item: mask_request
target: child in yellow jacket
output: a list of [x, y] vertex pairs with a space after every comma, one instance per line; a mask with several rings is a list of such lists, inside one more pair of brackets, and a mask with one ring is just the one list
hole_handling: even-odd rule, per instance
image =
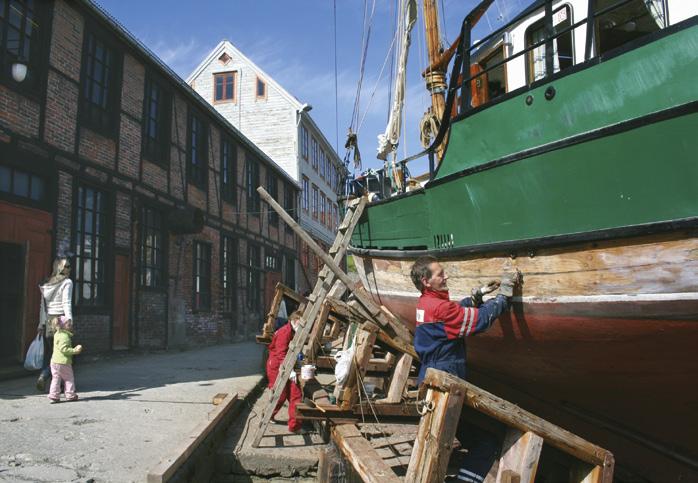
[[72, 367], [72, 356], [82, 353], [82, 346], [78, 345], [72, 348], [72, 320], [68, 319], [64, 316], [59, 316], [57, 320], [56, 332], [54, 336], [54, 347], [50, 365], [52, 377], [48, 398], [53, 403], [60, 402], [60, 396], [61, 380], [64, 384], [65, 394], [67, 401], [74, 401], [78, 399], [75, 389], [74, 375]]

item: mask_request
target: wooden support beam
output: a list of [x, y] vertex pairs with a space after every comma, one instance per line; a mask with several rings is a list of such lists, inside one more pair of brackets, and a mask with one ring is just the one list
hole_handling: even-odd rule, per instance
[[361, 434], [354, 424], [344, 424], [335, 426], [332, 431], [332, 438], [346, 459], [352, 466], [354, 470], [365, 483], [399, 483], [401, 480], [365, 438]]
[[325, 301], [322, 305], [322, 307], [315, 321], [307, 343], [306, 357], [310, 363], [315, 363], [320, 347], [321, 349], [320, 337], [327, 322], [327, 319], [330, 312], [330, 304]]
[[449, 460], [452, 450], [452, 446], [462, 407], [466, 389], [465, 381], [447, 373], [429, 368], [425, 376], [422, 388], [426, 393], [425, 398], [425, 413], [422, 417], [406, 474], [405, 483], [440, 483], [444, 481]]
[[405, 325], [393, 316], [392, 318], [385, 315], [381, 309], [364, 290], [358, 289], [350, 289], [355, 284], [349, 277], [339, 266], [300, 226], [293, 218], [288, 215], [280, 205], [260, 186], [257, 190], [263, 200], [267, 202], [313, 251], [317, 256], [321, 258], [326, 267], [333, 272], [338, 279], [348, 288], [352, 291], [361, 304], [369, 313], [375, 321], [391, 333], [409, 344], [411, 341], [411, 334]]
[[405, 390], [413, 360], [411, 356], [403, 353], [394, 369], [386, 397], [378, 402], [387, 403], [397, 403], [401, 402]]
[[511, 475], [516, 475], [520, 483], [532, 483], [534, 482], [539, 459], [543, 444], [543, 438], [531, 432], [522, 432], [516, 429], [509, 429], [506, 434], [502, 448], [503, 450], [496, 479], [496, 483], [505, 483], [508, 477], [511, 482]]
[[348, 377], [341, 392], [338, 402], [344, 409], [351, 408], [359, 396], [358, 391], [364, 390], [359, 386], [366, 373], [366, 368], [371, 357], [378, 330], [378, 327], [370, 323], [365, 323], [360, 328], [356, 338], [356, 348], [354, 352], [354, 358], [351, 365]]
[[466, 383], [465, 404], [487, 415], [523, 432], [531, 431], [542, 437], [546, 443], [559, 449], [564, 452], [590, 464], [602, 466], [605, 472], [608, 467], [612, 475], [614, 463], [611, 453], [604, 449], [589, 442], [578, 436], [536, 416], [531, 413], [472, 384]]

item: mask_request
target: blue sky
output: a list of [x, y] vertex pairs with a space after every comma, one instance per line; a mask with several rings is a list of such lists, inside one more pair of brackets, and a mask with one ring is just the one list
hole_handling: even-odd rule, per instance
[[[332, 145], [338, 140], [338, 154], [343, 157], [346, 132], [351, 120], [360, 69], [362, 27], [364, 23], [364, 4], [370, 10], [375, 0], [337, 0], [337, 116], [335, 116], [335, 92], [333, 0], [205, 0], [199, 1], [143, 0], [97, 0], [103, 7], [183, 78], [187, 77], [206, 55], [223, 39], [229, 40], [299, 100], [313, 105], [312, 116]], [[390, 59], [380, 78], [379, 75], [392, 41], [397, 0], [376, 0], [361, 94], [359, 139], [364, 169], [383, 166], [375, 157], [378, 135], [384, 131], [389, 111], [390, 75]], [[400, 157], [419, 152], [418, 122], [429, 103], [429, 97], [419, 73], [427, 64], [421, 8], [422, 0], [418, 0], [420, 15], [413, 30], [407, 78], [404, 135], [399, 150]], [[509, 20], [532, 0], [496, 0], [474, 31], [474, 39], [480, 38]], [[477, 4], [477, 0], [438, 0], [445, 13], [444, 38], [450, 44], [457, 36], [463, 17]], [[411, 169], [414, 175], [426, 170], [426, 162], [416, 162]]]

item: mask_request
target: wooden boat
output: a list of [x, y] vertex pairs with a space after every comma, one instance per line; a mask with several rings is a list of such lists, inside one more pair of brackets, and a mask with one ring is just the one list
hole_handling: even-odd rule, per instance
[[538, 1], [502, 29], [472, 47], [469, 38], [474, 13], [466, 17], [453, 64], [442, 127], [430, 152], [445, 138], [445, 154], [424, 188], [370, 203], [356, 229], [351, 250], [361, 280], [376, 300], [413, 325], [417, 294], [408, 275], [415, 258], [429, 253], [445, 261], [451, 295], [455, 300], [514, 266], [523, 272], [526, 280], [510, 315], [503, 317], [491, 330], [468, 341], [469, 371], [518, 394], [521, 404], [541, 404], [537, 413], [609, 448], [617, 457], [618, 467], [654, 481], [698, 480], [698, 384], [698, 62], [698, 4], [683, 1], [579, 1], [564, 2]]

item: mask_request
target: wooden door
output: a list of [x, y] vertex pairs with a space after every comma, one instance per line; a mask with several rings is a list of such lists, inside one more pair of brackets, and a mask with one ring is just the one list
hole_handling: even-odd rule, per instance
[[51, 266], [52, 240], [53, 219], [51, 213], [36, 209], [28, 208], [10, 203], [0, 202], [0, 241], [10, 243], [18, 244], [24, 247], [22, 268], [23, 274], [16, 273], [15, 282], [18, 286], [23, 296], [23, 302], [21, 306], [20, 347], [18, 360], [20, 360], [36, 334], [39, 319], [40, 299], [39, 283], [50, 274]]
[[126, 254], [116, 254], [115, 259], [114, 301], [114, 307], [112, 327], [112, 349], [128, 349], [129, 345], [129, 327], [130, 275], [129, 271], [130, 261], [130, 257]]
[[10, 364], [22, 359], [21, 347], [22, 323], [22, 304], [24, 297], [23, 290], [24, 268], [24, 251], [21, 244], [0, 242], [0, 293], [0, 364]]

